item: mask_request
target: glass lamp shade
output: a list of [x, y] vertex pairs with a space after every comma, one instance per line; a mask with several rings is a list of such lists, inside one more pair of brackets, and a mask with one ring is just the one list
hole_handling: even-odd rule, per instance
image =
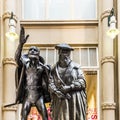
[[111, 38], [113, 39], [119, 34], [119, 30], [115, 28], [114, 29], [110, 29], [107, 31], [107, 35]]
[[11, 30], [10, 31], [6, 33], [6, 37], [10, 40], [13, 41], [19, 38], [19, 37], [15, 31]]
[[13, 19], [10, 19], [9, 24], [9, 30], [6, 34], [7, 39], [11, 40], [12, 41], [13, 41], [19, 38], [16, 32], [15, 31], [15, 25], [16, 27], [15, 22]]
[[107, 30], [107, 34], [110, 38], [114, 39], [119, 33], [119, 31], [116, 27], [116, 21], [115, 16], [113, 16], [110, 18], [110, 22], [108, 23], [110, 23], [110, 27], [108, 31]]

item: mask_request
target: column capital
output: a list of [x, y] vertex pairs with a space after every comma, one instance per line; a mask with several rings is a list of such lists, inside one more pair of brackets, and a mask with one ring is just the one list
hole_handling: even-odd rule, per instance
[[17, 66], [17, 65], [14, 59], [12, 58], [4, 58], [2, 62], [4, 66], [6, 64], [11, 64]]
[[115, 110], [116, 108], [116, 103], [112, 102], [106, 102], [102, 103], [102, 108], [103, 110], [107, 110], [109, 109], [112, 110], [110, 109]]
[[5, 111], [17, 111], [17, 105], [13, 105], [15, 106], [7, 107], [2, 106], [2, 110]]
[[101, 64], [107, 63], [108, 62], [115, 63], [115, 56], [105, 56], [107, 57], [103, 57], [101, 60]]

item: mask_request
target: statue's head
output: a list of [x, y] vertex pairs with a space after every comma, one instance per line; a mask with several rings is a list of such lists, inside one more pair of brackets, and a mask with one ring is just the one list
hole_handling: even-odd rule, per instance
[[58, 49], [59, 58], [59, 62], [61, 65], [62, 66], [67, 66], [71, 60], [70, 59], [70, 55], [71, 51], [75, 50], [72, 48], [72, 47], [65, 43], [61, 44], [59, 44], [54, 47], [57, 49]]
[[28, 53], [28, 57], [31, 59], [39, 60], [39, 58], [40, 50], [35, 46], [31, 46], [29, 49]]

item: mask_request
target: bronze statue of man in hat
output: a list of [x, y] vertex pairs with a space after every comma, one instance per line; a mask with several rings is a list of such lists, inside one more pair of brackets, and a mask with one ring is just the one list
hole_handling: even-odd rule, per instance
[[74, 49], [70, 46], [68, 44], [62, 43], [64, 44], [59, 44], [54, 47], [58, 50], [59, 58], [58, 62], [56, 63], [52, 69], [51, 74], [52, 76], [50, 80], [49, 89], [51, 94], [52, 114], [53, 120], [86, 120], [87, 99], [86, 92], [86, 82], [82, 71], [79, 64], [78, 64], [74, 62], [70, 59], [70, 54]]

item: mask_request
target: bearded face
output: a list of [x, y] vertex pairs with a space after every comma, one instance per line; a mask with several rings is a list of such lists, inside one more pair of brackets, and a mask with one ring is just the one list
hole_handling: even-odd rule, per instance
[[30, 48], [28, 52], [28, 57], [32, 60], [38, 60], [39, 58], [39, 54], [40, 52], [38, 48], [34, 46], [30, 47]]
[[59, 65], [62, 67], [67, 67], [70, 61], [71, 61], [70, 58], [70, 50], [64, 49], [60, 49], [59, 52]]

